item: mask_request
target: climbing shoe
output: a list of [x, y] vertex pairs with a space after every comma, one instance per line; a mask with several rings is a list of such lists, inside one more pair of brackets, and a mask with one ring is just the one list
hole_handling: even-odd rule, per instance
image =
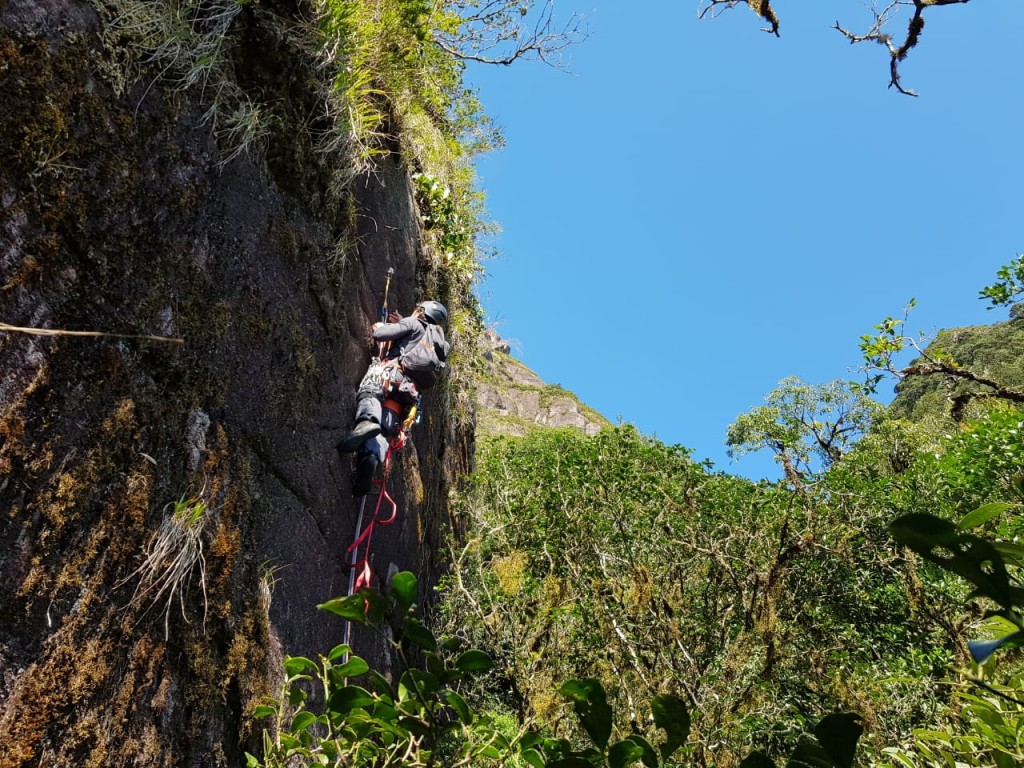
[[362, 496], [367, 494], [371, 491], [373, 478], [378, 464], [378, 460], [376, 456], [370, 453], [364, 452], [360, 454], [356, 463], [356, 469], [355, 478], [353, 486], [353, 494], [356, 496]]
[[381, 428], [379, 424], [368, 420], [364, 420], [357, 423], [351, 432], [337, 444], [338, 451], [344, 453], [350, 453], [356, 451], [368, 439], [376, 436], [381, 432]]

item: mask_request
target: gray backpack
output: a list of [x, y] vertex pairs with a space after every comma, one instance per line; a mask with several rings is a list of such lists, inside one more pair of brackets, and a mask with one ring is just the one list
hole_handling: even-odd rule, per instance
[[402, 351], [399, 361], [402, 371], [410, 376], [415, 382], [420, 390], [430, 389], [446, 368], [446, 361], [450, 348], [441, 326], [430, 323], [425, 326], [424, 333], [417, 343], [407, 347]]

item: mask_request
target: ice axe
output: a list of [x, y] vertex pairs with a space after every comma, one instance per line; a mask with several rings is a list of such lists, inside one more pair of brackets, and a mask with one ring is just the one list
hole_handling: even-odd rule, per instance
[[386, 280], [383, 297], [383, 303], [380, 311], [381, 321], [386, 324], [388, 315], [388, 298], [390, 283], [395, 271], [393, 267], [389, 267], [386, 274]]
[[[388, 323], [388, 297], [391, 280], [395, 273], [394, 267], [389, 267], [386, 274], [386, 281], [384, 290], [383, 301], [380, 311], [380, 323]], [[386, 342], [379, 342], [378, 349], [378, 357], [384, 358], [390, 346], [390, 341]]]

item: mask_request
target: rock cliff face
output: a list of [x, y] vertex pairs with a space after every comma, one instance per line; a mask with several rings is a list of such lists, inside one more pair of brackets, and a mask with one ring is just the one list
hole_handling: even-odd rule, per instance
[[[926, 352], [934, 358], [953, 361], [977, 375], [997, 382], [1003, 386], [1014, 389], [1024, 388], [1024, 366], [1021, 361], [1020, 351], [1024, 346], [1024, 319], [1018, 318], [990, 325], [964, 327], [942, 330], [928, 346]], [[910, 377], [900, 382], [896, 388], [897, 395], [892, 404], [892, 412], [899, 416], [915, 420], [948, 415], [954, 397], [967, 391], [984, 392], [990, 388], [945, 376], [934, 375]], [[912, 364], [920, 364], [923, 360], [914, 360]], [[984, 404], [978, 403], [984, 411]]]
[[484, 353], [486, 372], [477, 385], [477, 398], [480, 409], [480, 430], [498, 434], [522, 435], [534, 427], [573, 427], [591, 436], [609, 424], [608, 420], [592, 409], [581, 403], [575, 395], [555, 385], [547, 385], [532, 371], [510, 355], [510, 345], [491, 331], [484, 342], [488, 348]]
[[[407, 311], [432, 282], [408, 171], [393, 152], [339, 194], [330, 193], [334, 170], [314, 150], [307, 124], [316, 105], [306, 87], [310, 64], [280, 33], [298, 11], [288, 3], [247, 4], [234, 21], [232, 57], [249, 62], [246, 87], [275, 109], [259, 151], [235, 154], [206, 115], [209, 97], [201, 88], [174, 88], [121, 64], [96, 7], [76, 0], [9, 0], [0, 6], [0, 322], [23, 328], [101, 332], [123, 336], [88, 337], [0, 331], [0, 733], [0, 766], [237, 766], [257, 742], [248, 713], [261, 696], [276, 692], [282, 653], [316, 656], [341, 641], [341, 621], [315, 611], [315, 604], [346, 593], [345, 548], [353, 539], [356, 506], [350, 490], [351, 460], [333, 449], [351, 423], [355, 389], [369, 359], [367, 336], [388, 267], [396, 269], [390, 305]], [[391, 486], [401, 510], [397, 523], [376, 538], [374, 567], [380, 576], [394, 566], [418, 572], [429, 586], [451, 483], [470, 456], [472, 413], [453, 415], [460, 393], [441, 387], [426, 398], [426, 417], [393, 469]], [[193, 567], [173, 577], [172, 557]], [[381, 656], [357, 635], [363, 655]], [[136, 336], [174, 337], [184, 343], [140, 339]]]

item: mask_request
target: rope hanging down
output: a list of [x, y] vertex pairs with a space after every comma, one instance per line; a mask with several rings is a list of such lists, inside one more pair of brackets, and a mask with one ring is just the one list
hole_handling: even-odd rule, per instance
[[[370, 550], [373, 532], [377, 525], [383, 526], [390, 525], [397, 517], [397, 504], [387, 491], [386, 481], [393, 451], [402, 447], [405, 442], [404, 431], [400, 430], [389, 442], [382, 467], [381, 477], [372, 481], [378, 488], [378, 494], [373, 514], [363, 529], [363, 520], [367, 501], [372, 494], [364, 495], [360, 504], [354, 541], [345, 551], [351, 556], [350, 565], [348, 596], [356, 594], [362, 587], [371, 585], [372, 571], [370, 564]], [[350, 646], [351, 622], [346, 620], [343, 643]], [[382, 508], [391, 512], [385, 517], [381, 517]], [[362, 559], [358, 558], [361, 547], [363, 552]]]
[[[417, 411], [417, 406], [413, 405], [409, 416], [389, 442], [382, 464], [381, 478], [373, 480], [373, 485], [379, 486], [375, 510], [364, 530], [363, 523], [367, 500], [371, 494], [363, 495], [359, 508], [355, 531], [355, 539], [346, 552], [350, 555], [348, 596], [350, 597], [363, 587], [371, 585], [372, 571], [370, 564], [370, 549], [374, 529], [378, 525], [385, 526], [391, 524], [397, 516], [397, 504], [387, 491], [386, 482], [389, 470], [392, 453], [405, 445], [405, 431], [411, 424]], [[395, 273], [394, 267], [388, 267], [380, 312], [380, 322], [386, 323], [389, 317], [388, 300], [390, 285]], [[384, 359], [391, 345], [390, 341], [378, 343], [378, 358]], [[350, 646], [351, 622], [346, 620], [343, 643]], [[380, 515], [386, 501], [390, 514], [383, 518]], [[362, 546], [363, 556], [359, 559], [359, 551]], [[388, 387], [386, 382], [384, 388], [386, 393]]]

